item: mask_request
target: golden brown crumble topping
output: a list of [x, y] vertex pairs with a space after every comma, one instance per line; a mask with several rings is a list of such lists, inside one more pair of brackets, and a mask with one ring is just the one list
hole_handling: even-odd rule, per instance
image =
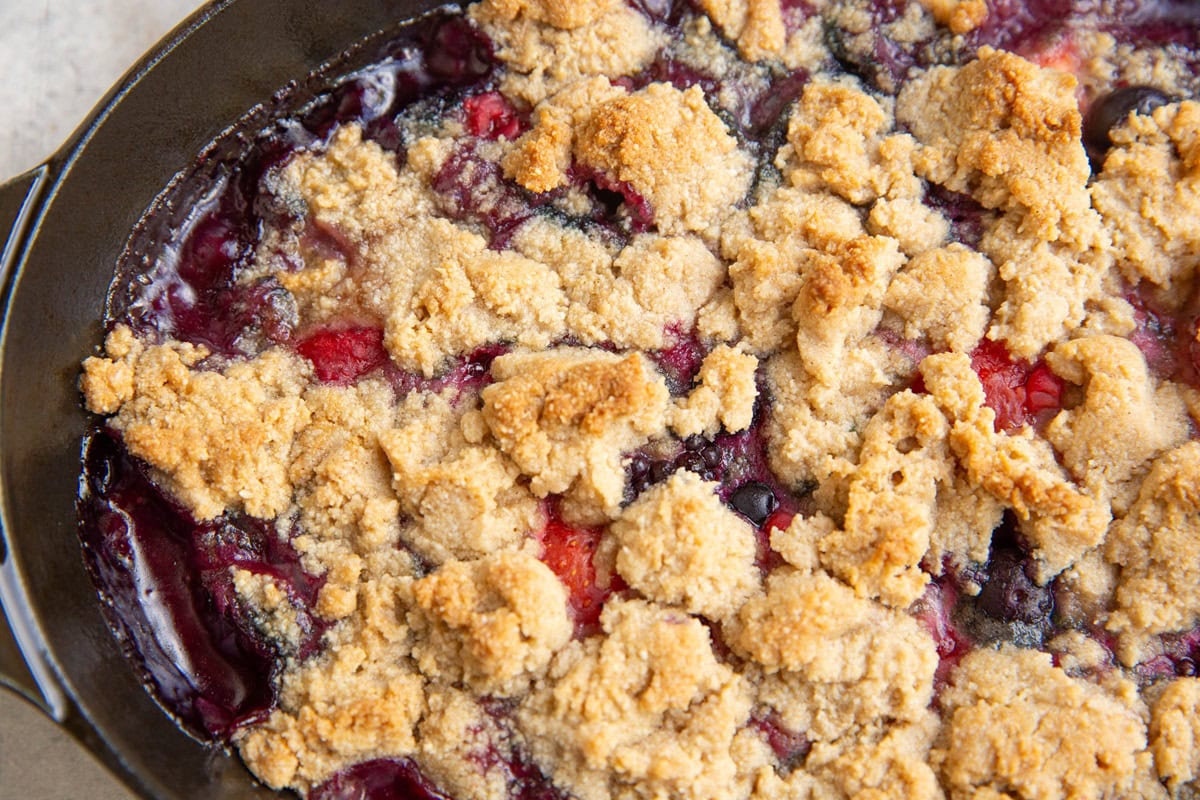
[[946, 778], [950, 798], [994, 797], [1047, 798], [1133, 796], [1137, 771], [1144, 770], [1150, 755], [1146, 748], [1145, 712], [1132, 685], [1119, 679], [1107, 687], [1072, 678], [1051, 663], [1050, 655], [1006, 646], [999, 649], [982, 649], [967, 656], [941, 700], [947, 710], [946, 723], [932, 756]]
[[[386, 368], [349, 381], [321, 380], [307, 358], [282, 347], [235, 359], [117, 325], [82, 372], [84, 401], [198, 521], [238, 512], [273, 521], [321, 585], [314, 610], [328, 626], [317, 655], [301, 659], [298, 602], [279, 579], [238, 568], [231, 577], [238, 597], [283, 653], [277, 708], [238, 734], [237, 748], [264, 784], [308, 793], [345, 768], [373, 759], [409, 759], [442, 791], [461, 800], [504, 800], [513, 778], [502, 765], [524, 759], [559, 791], [580, 800], [1187, 798], [1200, 787], [1200, 681], [1152, 672], [1200, 622], [1200, 393], [1186, 384], [1197, 336], [1186, 319], [1200, 257], [1200, 103], [1177, 101], [1119, 122], [1103, 165], [1088, 166], [1080, 98], [1138, 76], [1180, 76], [1154, 54], [1094, 56], [1072, 73], [988, 46], [952, 65], [910, 70], [894, 100], [833, 66], [822, 25], [836, 21], [848, 57], [870, 44], [873, 22], [866, 4], [848, 0], [824, 16], [775, 0], [702, 0], [674, 39], [651, 16], [617, 0], [483, 0], [468, 10], [504, 66], [491, 85], [525, 127], [465, 149], [462, 117], [405, 122], [402, 159], [348, 124], [280, 169], [271, 190], [305, 219], [269, 232], [240, 281], [275, 280], [293, 301], [305, 332], [361, 325], [379, 333]], [[1025, 591], [1052, 597], [1043, 617], [986, 623], [950, 609], [959, 599], [980, 617], [999, 548], [1020, 548]], [[961, 36], [991, 23], [984, 0], [922, 0], [886, 24], [895, 41], [922, 42], [938, 24]], [[785, 74], [785, 67], [812, 73], [769, 137], [751, 143], [733, 76], [752, 91]], [[678, 65], [723, 64], [720, 88], [678, 88], [649, 66], [667, 51]], [[481, 192], [479, 218], [448, 212], [438, 184], [454, 169]], [[985, 362], [996, 351], [1028, 378], [1005, 400]], [[516, 197], [535, 206], [501, 236], [480, 219]], [[572, 563], [549, 533], [560, 525], [593, 536], [595, 546]], [[607, 599], [589, 624], [574, 603], [585, 578]], [[759, 518], [733, 495], [749, 482], [774, 500]], [[447, 378], [463, 362], [478, 367], [471, 384]], [[598, 195], [622, 206], [605, 230]], [[1113, 44], [1098, 33], [1078, 45], [1087, 54]], [[1182, 339], [1146, 345], [1174, 323]], [[309, 247], [314, 229], [339, 246]]]

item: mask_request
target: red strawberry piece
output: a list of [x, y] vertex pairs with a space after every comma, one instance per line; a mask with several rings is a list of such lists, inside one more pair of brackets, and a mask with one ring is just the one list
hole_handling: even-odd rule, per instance
[[322, 382], [346, 385], [388, 363], [388, 356], [383, 346], [383, 331], [372, 327], [351, 327], [338, 329], [325, 329], [312, 334], [297, 346], [297, 352], [312, 362], [317, 378]]
[[543, 545], [542, 561], [555, 573], [566, 587], [569, 605], [575, 617], [577, 636], [589, 635], [598, 629], [600, 614], [609, 595], [626, 587], [618, 575], [611, 576], [606, 588], [599, 585], [594, 557], [603, 533], [601, 528], [570, 526], [552, 512], [549, 522], [539, 537]]
[[514, 140], [521, 134], [523, 126], [517, 112], [499, 92], [488, 92], [467, 98], [464, 102], [467, 129], [472, 135], [491, 140], [502, 138]]
[[935, 687], [939, 690], [944, 687], [953, 669], [972, 648], [972, 642], [957, 626], [953, 620], [953, 610], [958, 600], [958, 592], [949, 582], [935, 581], [928, 586], [925, 593], [911, 607], [910, 612], [933, 638], [939, 659], [939, 664], [935, 673]]
[[995, 412], [995, 429], [999, 432], [1012, 431], [1037, 421], [1041, 412], [1056, 410], [1060, 407], [1063, 383], [1042, 361], [1036, 364], [1014, 361], [1002, 343], [985, 339], [971, 355], [972, 366], [982, 382], [986, 405]]
[[756, 563], [762, 572], [768, 573], [783, 565], [784, 561], [781, 555], [770, 546], [770, 536], [774, 530], [786, 531], [796, 514], [796, 509], [785, 496], [784, 504], [769, 515], [757, 531], [757, 546]]

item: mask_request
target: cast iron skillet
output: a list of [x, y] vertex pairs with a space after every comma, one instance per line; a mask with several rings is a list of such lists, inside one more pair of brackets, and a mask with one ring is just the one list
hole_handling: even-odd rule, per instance
[[99, 344], [106, 291], [131, 229], [175, 174], [185, 169], [205, 146], [255, 106], [371, 34], [446, 3], [431, 0], [217, 0], [197, 12], [136, 67], [58, 154], [41, 166], [0, 188], [0, 436], [0, 602], [12, 632], [0, 621], [0, 682], [24, 694], [88, 747], [134, 791], [147, 798], [259, 798], [273, 795], [255, 784], [237, 758], [202, 745], [178, 729], [147, 694], [107, 626], [81, 556], [74, 505], [78, 489], [80, 441], [88, 422], [76, 386], [80, 363]]

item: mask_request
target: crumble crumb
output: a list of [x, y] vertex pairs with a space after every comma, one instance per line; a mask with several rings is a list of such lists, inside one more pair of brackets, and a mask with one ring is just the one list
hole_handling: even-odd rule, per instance
[[749, 61], [757, 61], [779, 57], [787, 42], [787, 34], [780, 0], [702, 0], [700, 6], [727, 38], [737, 42], [739, 53]]
[[511, 22], [521, 16], [562, 29], [574, 29], [593, 23], [605, 14], [616, 4], [616, 0], [483, 0], [479, 3], [477, 13], [482, 16], [500, 21]]
[[[664, 43], [663, 34], [655, 29], [643, 14], [625, 3], [598, 1], [579, 4], [554, 0], [525, 3], [518, 0], [502, 0], [496, 9], [485, 3], [472, 5], [467, 13], [489, 36], [495, 47], [495, 55], [507, 67], [500, 77], [500, 91], [532, 107], [580, 78], [602, 75], [614, 78], [632, 75], [648, 66]], [[505, 19], [505, 12], [514, 7], [535, 9], [546, 17], [553, 15], [564, 21], [583, 20], [604, 9], [603, 13], [578, 27], [562, 29], [522, 14], [513, 19]]]
[[710, 438], [722, 429], [731, 433], [743, 431], [751, 425], [758, 392], [756, 377], [759, 359], [739, 349], [720, 344], [706, 356], [697, 375], [697, 385], [685, 399], [677, 399], [671, 415], [670, 427], [681, 437], [702, 434]]
[[301, 396], [310, 371], [305, 360], [282, 350], [269, 350], [251, 361], [231, 363], [219, 372], [196, 368], [209, 353], [203, 348], [181, 343], [147, 346], [129, 340], [125, 332], [115, 332], [110, 338], [120, 356], [87, 360], [81, 387], [90, 410], [119, 408], [108, 424], [123, 434], [124, 443], [132, 454], [147, 461], [163, 475], [170, 490], [201, 520], [212, 520], [228, 510], [244, 510], [255, 517], [274, 518], [289, 506], [292, 490], [287, 471], [295, 435], [309, 423], [309, 413]]
[[1109, 506], [1083, 492], [1064, 476], [1049, 445], [1037, 438], [1027, 428], [1013, 435], [995, 432], [993, 411], [984, 405], [983, 388], [966, 354], [950, 353], [926, 357], [920, 368], [928, 390], [951, 422], [949, 445], [971, 481], [1011, 508], [1022, 522], [1021, 530], [1033, 546], [1039, 583], [1049, 580], [1103, 540], [1110, 520]]
[[540, 511], [536, 499], [518, 481], [521, 471], [491, 444], [469, 443], [461, 431], [467, 408], [455, 409], [448, 397], [431, 395], [410, 397], [406, 410], [407, 423], [380, 435], [379, 442], [390, 463], [392, 483], [402, 509], [416, 520], [417, 528], [406, 532], [405, 542], [418, 553], [436, 565], [454, 559], [476, 558], [518, 546], [530, 531], [540, 527]]
[[[897, 97], [897, 117], [910, 128], [922, 146], [915, 157], [917, 173], [954, 191], [969, 193], [986, 207], [1016, 211], [1024, 217], [1022, 228], [1048, 242], [1064, 236], [1064, 229], [1090, 212], [1086, 186], [1090, 171], [1080, 137], [1082, 122], [1074, 93], [1076, 81], [1072, 75], [1038, 66], [1016, 55], [983, 47], [976, 59], [961, 67], [934, 67], [907, 85]], [[945, 113], [924, 113], [929, 108], [943, 109]]]
[[1183, 678], [1171, 682], [1152, 707], [1151, 744], [1158, 773], [1173, 792], [1200, 777], [1200, 686], [1200, 678]]
[[989, 287], [994, 274], [994, 267], [984, 256], [958, 243], [941, 248], [928, 250], [911, 259], [891, 281], [883, 304], [905, 321], [904, 335], [911, 340], [925, 335], [935, 350], [971, 351], [981, 340], [987, 325], [990, 312], [987, 302]]
[[853, 587], [860, 596], [876, 598], [891, 606], [907, 607], [922, 594], [929, 576], [918, 568], [930, 545], [938, 483], [949, 481], [952, 466], [946, 444], [948, 423], [932, 399], [906, 391], [892, 396], [866, 426], [858, 466], [849, 475], [847, 506], [841, 528], [819, 515], [801, 523], [793, 522], [785, 536], [815, 537], [822, 565]]
[[419, 747], [418, 756], [424, 775], [448, 795], [459, 800], [501, 800], [507, 796], [512, 775], [503, 762], [513, 757], [511, 737], [493, 717], [485, 711], [471, 694], [451, 687], [429, 692], [427, 711], [418, 728]]
[[640, 601], [615, 601], [605, 606], [601, 620], [606, 635], [573, 643], [555, 658], [550, 674], [521, 705], [516, 718], [534, 758], [559, 787], [584, 800], [625, 796], [630, 798], [677, 797], [683, 800], [730, 800], [749, 794], [748, 777], [741, 775], [732, 754], [736, 734], [749, 717], [751, 699], [742, 677], [714, 656], [707, 627], [683, 613]]
[[725, 227], [721, 253], [730, 261], [729, 274], [742, 332], [758, 352], [769, 352], [777, 349], [794, 334], [792, 307], [799, 292], [802, 278], [797, 263], [809, 249], [833, 250], [865, 235], [857, 210], [845, 201], [830, 194], [814, 194], [786, 188], [778, 190], [746, 212], [735, 216]]
[[[962, 67], [934, 67], [907, 85], [897, 99], [897, 118], [909, 127], [921, 145], [913, 159], [917, 174], [954, 191], [972, 194], [985, 208], [1005, 211], [985, 233], [980, 249], [995, 262], [1008, 289], [989, 334], [1005, 341], [1016, 356], [1029, 358], [1082, 323], [1086, 303], [1100, 293], [1100, 282], [1112, 262], [1109, 238], [1088, 194], [1089, 164], [1081, 142], [1081, 119], [1072, 75], [1040, 67], [1018, 56], [981, 47], [977, 59]], [[925, 114], [927, 108], [944, 108], [945, 114]]]
[[820, 776], [822, 763], [837, 762], [849, 767], [845, 755], [865, 756], [873, 746], [905, 729], [925, 729], [924, 745], [907, 752], [867, 756], [867, 761], [852, 770], [860, 775], [867, 763], [875, 765], [875, 772], [889, 772], [891, 757], [903, 762], [909, 770], [924, 771], [926, 788], [935, 784], [922, 755], [930, 746], [936, 725], [928, 707], [933, 695], [933, 678], [938, 660], [933, 640], [912, 618], [856, 596], [852, 590], [823, 572], [781, 571], [771, 574], [765, 591], [745, 604], [734, 621], [726, 624], [727, 638], [735, 651], [763, 666], [766, 674], [758, 683], [758, 700], [774, 711], [789, 729], [803, 731], [814, 747], [807, 764]]
[[600, 104], [576, 133], [574, 152], [579, 162], [633, 188], [650, 203], [658, 229], [664, 233], [705, 232], [712, 230], [749, 189], [752, 173], [750, 157], [741, 151], [719, 117], [709, 107], [699, 86], [682, 92], [668, 84], [652, 83], [643, 90]]
[[613, 513], [622, 499], [625, 477], [620, 456], [662, 431], [669, 395], [663, 380], [639, 353], [622, 356], [586, 349], [560, 348], [540, 353], [513, 353], [493, 361], [492, 374], [497, 382], [482, 391], [484, 417], [499, 446], [531, 480], [530, 487], [536, 496], [582, 490], [604, 513]]
[[922, 4], [930, 11], [938, 24], [948, 27], [954, 34], [966, 34], [983, 25], [987, 20], [989, 12], [986, 0], [921, 0]]
[[911, 363], [896, 351], [869, 337], [863, 346], [847, 351], [832, 384], [821, 383], [809, 376], [795, 351], [783, 351], [769, 359], [766, 366], [767, 382], [772, 391], [772, 412], [767, 419], [768, 452], [774, 474], [797, 488], [847, 471], [845, 465], [853, 462], [862, 440], [862, 431], [875, 413], [912, 369]]
[[1147, 769], [1146, 729], [1134, 686], [1123, 682], [1109, 690], [1069, 676], [1051, 663], [1051, 655], [1006, 645], [998, 649], [980, 649], [966, 656], [940, 698], [946, 713], [946, 725], [932, 755], [954, 799], [986, 796], [1046, 800], [1086, 797], [1130, 796], [1138, 772]]
[[278, 707], [262, 725], [252, 729], [238, 740], [240, 753], [257, 776], [274, 789], [293, 785], [304, 791], [323, 782], [341, 768], [385, 754], [394, 757], [412, 754], [417, 746], [414, 731], [426, 707], [425, 680], [406, 662], [404, 644], [393, 641], [367, 641], [360, 644], [348, 639], [344, 646], [332, 648], [298, 668], [284, 672]]
[[893, 198], [920, 196], [921, 184], [913, 173], [912, 154], [916, 144], [908, 134], [882, 135], [893, 127], [892, 115], [870, 95], [846, 85], [815, 83], [807, 85], [789, 122], [788, 139], [795, 162], [783, 150], [777, 160], [792, 186], [809, 191], [827, 189], [854, 204], [861, 205], [882, 197]]
[[254, 610], [256, 625], [274, 640], [283, 644], [285, 648], [293, 652], [300, 646], [304, 633], [297, 618], [296, 609], [287, 593], [286, 587], [281, 587], [279, 582], [269, 576], [234, 567], [232, 574], [234, 588], [240, 600]]
[[1163, 451], [1177, 447], [1189, 438], [1190, 433], [1183, 398], [1173, 384], [1159, 386], [1151, 377], [1142, 354], [1130, 340], [1111, 336], [1094, 336], [1074, 340], [1057, 346], [1046, 358], [1056, 375], [1084, 388], [1084, 400], [1078, 407], [1060, 412], [1045, 429], [1044, 436], [1058, 451], [1064, 465], [1093, 496], [1108, 498], [1122, 492], [1123, 485], [1145, 471], [1151, 460]]
[[722, 503], [715, 493], [716, 484], [704, 482], [691, 472], [678, 472], [665, 483], [645, 491], [610, 526], [607, 548], [615, 550], [615, 570], [636, 590], [654, 602], [681, 606], [688, 612], [716, 620], [727, 617], [758, 587], [759, 573], [755, 563], [756, 545], [753, 527]]
[[950, 225], [944, 215], [937, 210], [926, 206], [919, 198], [913, 197], [888, 198], [884, 197], [875, 202], [870, 211], [867, 221], [867, 229], [870, 233], [895, 239], [901, 251], [908, 256], [916, 256], [943, 245], [950, 234]]
[[809, 250], [802, 253], [800, 267], [801, 279], [792, 310], [793, 320], [796, 324], [796, 342], [804, 368], [818, 381], [826, 385], [836, 383], [843, 369], [847, 351], [878, 325], [882, 315], [882, 305], [887, 286], [903, 262], [894, 240], [878, 237], [860, 237], [824, 252]]
[[1200, 103], [1186, 101], [1156, 109], [1151, 115], [1131, 115], [1125, 125], [1116, 127], [1110, 135], [1115, 145], [1106, 156], [1103, 170], [1091, 187], [1093, 202], [1112, 232], [1114, 254], [1126, 279], [1133, 284], [1143, 279], [1165, 288], [1193, 279], [1200, 254], [1200, 237], [1193, 223], [1200, 211], [1200, 141], [1195, 134], [1200, 127]]
[[412, 588], [414, 611], [407, 617], [418, 640], [412, 652], [419, 668], [425, 676], [451, 682], [462, 680], [477, 693], [510, 696], [527, 690], [530, 680], [545, 671], [553, 655], [570, 641], [574, 625], [567, 610], [566, 591], [556, 575], [537, 558], [517, 552], [502, 552], [473, 562], [449, 561], [432, 574], [413, 583]]
[[1120, 635], [1119, 657], [1128, 666], [1140, 659], [1147, 637], [1157, 633], [1186, 630], [1200, 622], [1200, 485], [1200, 443], [1192, 441], [1159, 457], [1143, 481], [1136, 501], [1125, 517], [1114, 523], [1105, 543], [1105, 557], [1119, 569], [1119, 581], [1115, 594], [1115, 607], [1106, 626]]

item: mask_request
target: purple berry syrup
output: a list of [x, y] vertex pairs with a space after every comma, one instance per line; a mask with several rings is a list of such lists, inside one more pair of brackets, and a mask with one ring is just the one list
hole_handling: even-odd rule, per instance
[[[272, 345], [294, 346], [310, 358], [326, 357], [330, 382], [347, 382], [382, 367], [399, 390], [425, 383], [373, 358], [374, 334], [341, 337], [349, 344], [337, 353], [310, 334], [299, 340], [295, 305], [286, 291], [271, 279], [245, 285], [238, 280], [254, 256], [265, 227], [295, 222], [294, 211], [279, 207], [264, 184], [298, 152], [320, 147], [336, 126], [357, 121], [374, 140], [403, 158], [395, 118], [417, 102], [448, 102], [489, 82], [494, 66], [490, 42], [462, 17], [443, 14], [414, 24], [368, 56], [371, 64], [336, 79], [320, 73], [309, 82], [329, 88], [283, 97], [270, 124], [250, 116], [237, 133], [218, 141], [152, 210], [133, 237], [112, 287], [107, 316], [110, 326], [122, 322], [151, 339], [175, 339], [207, 346], [219, 359], [245, 357]], [[127, 647], [158, 701], [197, 737], [226, 742], [239, 728], [263, 719], [275, 707], [276, 675], [285, 656], [305, 659], [320, 651], [325, 625], [314, 610], [322, 579], [305, 574], [294, 551], [272, 522], [229, 514], [211, 523], [198, 523], [157, 484], [145, 465], [130, 457], [116, 432], [98, 428], [86, 441], [78, 516], [85, 557], [113, 627]], [[296, 653], [285, 653], [263, 633], [237, 598], [231, 579], [234, 567], [270, 577], [288, 590], [303, 637]], [[490, 362], [503, 348], [486, 348], [452, 366], [440, 382], [469, 389], [485, 381]], [[338, 232], [310, 225], [305, 237], [307, 247], [351, 257]]]
[[285, 588], [295, 607], [304, 638], [297, 654], [301, 659], [317, 651], [326, 625], [312, 611], [322, 581], [305, 573], [290, 545], [276, 534], [271, 523], [232, 515], [201, 525], [151, 481], [146, 467], [127, 455], [117, 435], [99, 430], [85, 442], [85, 481], [79, 501], [79, 515], [88, 564], [114, 629], [137, 659], [158, 700], [190, 731], [206, 738], [227, 739], [240, 727], [263, 719], [274, 706], [274, 677], [282, 654], [276, 645], [259, 633], [252, 616], [236, 599], [230, 570], [235, 567], [270, 577]]

